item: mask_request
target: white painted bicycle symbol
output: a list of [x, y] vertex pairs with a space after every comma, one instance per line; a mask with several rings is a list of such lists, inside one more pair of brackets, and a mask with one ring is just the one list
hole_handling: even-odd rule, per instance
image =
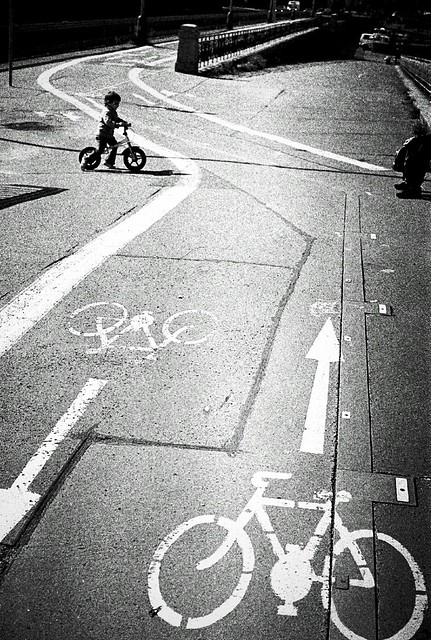
[[[375, 587], [375, 580], [361, 549], [361, 541], [376, 537], [376, 542], [385, 543], [402, 556], [411, 574], [415, 595], [412, 615], [404, 627], [387, 640], [409, 640], [421, 626], [427, 606], [427, 598], [423, 574], [413, 556], [397, 540], [386, 534], [365, 529], [350, 531], [344, 526], [339, 514], [335, 511], [334, 526], [339, 538], [333, 549], [332, 573], [329, 555], [325, 558], [321, 575], [316, 574], [311, 564], [321, 542], [331, 523], [331, 494], [325, 493], [313, 496], [321, 502], [297, 502], [280, 498], [263, 497], [270, 480], [289, 480], [293, 475], [289, 473], [260, 472], [254, 474], [251, 481], [256, 491], [236, 520], [208, 515], [195, 517], [180, 525], [164, 538], [155, 551], [148, 573], [148, 585], [149, 599], [155, 613], [170, 625], [187, 629], [204, 628], [217, 622], [229, 614], [240, 604], [250, 583], [255, 563], [255, 554], [250, 538], [244, 529], [254, 515], [269, 540], [277, 560], [271, 571], [270, 578], [272, 590], [282, 602], [278, 607], [278, 615], [295, 617], [298, 613], [296, 604], [307, 596], [315, 582], [321, 584], [321, 598], [324, 609], [328, 610], [330, 574], [333, 583], [336, 570], [336, 562], [343, 552], [350, 553], [359, 577], [350, 579], [349, 586], [370, 590]], [[199, 571], [210, 568], [221, 560], [236, 543], [242, 555], [242, 572], [232, 594], [226, 601], [209, 613], [201, 616], [186, 618], [167, 604], [163, 598], [160, 585], [161, 565], [168, 551], [180, 537], [194, 528], [213, 524], [228, 531], [222, 544], [208, 557], [198, 562], [195, 568]], [[266, 510], [267, 506], [310, 510], [324, 512], [312, 536], [302, 549], [299, 545], [289, 544], [282, 548]], [[367, 640], [349, 629], [341, 620], [337, 612], [333, 598], [331, 598], [331, 621], [348, 640]], [[351, 495], [346, 492], [338, 492], [334, 505], [350, 501]], [[351, 598], [355, 598], [354, 589]]]
[[[155, 324], [155, 317], [148, 311], [144, 311], [129, 318], [129, 314], [125, 306], [117, 302], [93, 302], [75, 310], [70, 316], [69, 330], [73, 335], [96, 339], [96, 346], [86, 348], [86, 354], [97, 354], [114, 348], [146, 353], [145, 358], [151, 360], [155, 360], [157, 351], [173, 343], [182, 343], [188, 345], [199, 344], [207, 340], [215, 332], [218, 322], [216, 317], [208, 311], [196, 309], [180, 311], [170, 316], [162, 325], [161, 332], [164, 339], [158, 343], [153, 335], [152, 328]], [[144, 337], [144, 344], [139, 342]]]

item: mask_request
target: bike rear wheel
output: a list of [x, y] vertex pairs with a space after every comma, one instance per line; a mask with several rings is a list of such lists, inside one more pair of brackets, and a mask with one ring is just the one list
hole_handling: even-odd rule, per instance
[[95, 155], [89, 162], [87, 158], [97, 151], [95, 147], [86, 147], [80, 151], [79, 155], [79, 159], [80, 165], [84, 159], [85, 160], [86, 168], [91, 170], [95, 169], [100, 165], [101, 159], [99, 155]]
[[[203, 515], [191, 519], [178, 526], [162, 540], [155, 552], [148, 573], [148, 591], [150, 603], [157, 615], [171, 625], [188, 629], [195, 629], [207, 627], [222, 619], [239, 605], [246, 592], [250, 582], [255, 560], [253, 546], [247, 533], [232, 520], [222, 517], [217, 518], [213, 515]], [[228, 536], [233, 538], [238, 545], [242, 558], [242, 572], [238, 582], [231, 596], [221, 605], [208, 614], [196, 617], [190, 617], [183, 621], [184, 616], [167, 605], [163, 598], [160, 587], [160, 574], [161, 564], [165, 555], [173, 544], [184, 534], [197, 526], [213, 524], [227, 530]], [[222, 558], [227, 551], [221, 553]]]
[[123, 153], [123, 157], [124, 163], [128, 170], [132, 172], [138, 172], [142, 170], [146, 163], [147, 159], [145, 152], [141, 148], [136, 146], [132, 146], [131, 148], [127, 148]]
[[70, 314], [69, 319], [69, 332], [76, 336], [93, 337], [99, 337], [102, 329], [105, 334], [110, 333], [120, 328], [126, 321], [128, 317], [127, 309], [121, 303], [111, 302], [94, 302], [77, 309]]

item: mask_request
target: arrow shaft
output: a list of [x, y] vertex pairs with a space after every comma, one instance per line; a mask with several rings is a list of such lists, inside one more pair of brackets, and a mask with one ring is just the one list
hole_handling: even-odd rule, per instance
[[21, 491], [27, 491], [29, 487], [50, 458], [59, 445], [86, 410], [88, 405], [99, 393], [108, 381], [90, 378], [86, 383], [67, 411], [60, 419], [36, 452], [28, 462], [11, 487], [13, 489], [18, 489]]
[[301, 446], [300, 450], [304, 452], [323, 454], [327, 407], [329, 385], [330, 361], [318, 361], [318, 364], [314, 380], [309, 402]]

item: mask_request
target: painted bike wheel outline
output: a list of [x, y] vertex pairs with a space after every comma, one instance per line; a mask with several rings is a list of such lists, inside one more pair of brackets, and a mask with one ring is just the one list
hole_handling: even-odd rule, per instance
[[[122, 309], [122, 317], [120, 318], [107, 328], [103, 329], [103, 333], [107, 334], [122, 326], [128, 317], [128, 312], [125, 306], [120, 303], [114, 302], [92, 302], [76, 310], [70, 314], [69, 318], [72, 319], [88, 309], [103, 306], [116, 307]], [[76, 336], [93, 337], [100, 336], [100, 330], [96, 327], [96, 332], [86, 332], [77, 330], [70, 326], [69, 327], [69, 331]]]
[[183, 619], [182, 615], [174, 610], [166, 604], [161, 593], [159, 580], [161, 563], [166, 553], [175, 542], [187, 531], [200, 524], [215, 524], [227, 530], [229, 534], [233, 534], [242, 554], [242, 572], [238, 582], [231, 596], [221, 605], [208, 614], [193, 618], [188, 618], [185, 629], [195, 629], [207, 627], [222, 619], [236, 608], [244, 597], [250, 582], [255, 562], [254, 550], [248, 534], [232, 520], [224, 517], [218, 517], [211, 515], [201, 515], [193, 518], [178, 526], [162, 540], [155, 552], [148, 573], [148, 594], [151, 605], [159, 617], [172, 626], [180, 627]]
[[191, 324], [184, 327], [171, 333], [170, 328], [170, 324], [177, 318], [187, 314], [194, 313], [209, 316], [213, 321], [216, 326], [218, 323], [218, 318], [206, 310], [196, 309], [191, 309], [178, 312], [169, 317], [163, 324], [162, 329], [163, 334], [169, 342], [174, 342], [188, 344], [199, 344], [210, 338], [216, 332], [216, 327], [211, 331], [203, 336], [203, 337], [196, 340], [181, 340], [176, 337], [186, 330], [195, 328], [195, 325]]
[[[385, 542], [391, 546], [402, 555], [409, 567], [414, 579], [416, 591], [414, 610], [409, 620], [404, 627], [395, 634], [384, 640], [410, 640], [422, 624], [428, 601], [424, 577], [418, 564], [410, 552], [397, 540], [386, 534], [378, 532], [376, 534], [371, 530], [356, 530], [343, 537], [335, 544], [333, 552], [334, 556], [334, 567], [337, 556], [350, 546], [350, 544], [357, 539], [372, 538], [376, 535], [377, 540]], [[341, 621], [338, 615], [333, 598], [331, 598], [331, 620], [341, 633], [349, 640], [368, 640], [358, 635], [346, 627]]]

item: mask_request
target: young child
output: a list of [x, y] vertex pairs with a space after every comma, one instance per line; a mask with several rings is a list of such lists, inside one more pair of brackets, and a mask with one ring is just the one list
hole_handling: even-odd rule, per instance
[[96, 137], [98, 144], [98, 149], [92, 154], [83, 159], [81, 166], [82, 172], [87, 170], [87, 163], [97, 155], [99, 158], [108, 145], [112, 147], [107, 159], [104, 164], [107, 167], [112, 170], [117, 170], [115, 164], [117, 152], [117, 142], [114, 136], [114, 132], [115, 128], [128, 123], [117, 115], [117, 110], [121, 101], [120, 95], [114, 91], [110, 91], [105, 96], [104, 101], [105, 107], [102, 112]]
[[425, 174], [429, 171], [431, 158], [431, 134], [427, 125], [422, 122], [418, 122], [413, 129], [414, 136], [406, 140], [401, 148], [397, 151], [393, 167], [394, 171], [401, 171], [403, 175], [403, 182], [394, 185], [399, 192], [398, 198], [420, 198], [422, 193], [421, 186], [425, 178]]

